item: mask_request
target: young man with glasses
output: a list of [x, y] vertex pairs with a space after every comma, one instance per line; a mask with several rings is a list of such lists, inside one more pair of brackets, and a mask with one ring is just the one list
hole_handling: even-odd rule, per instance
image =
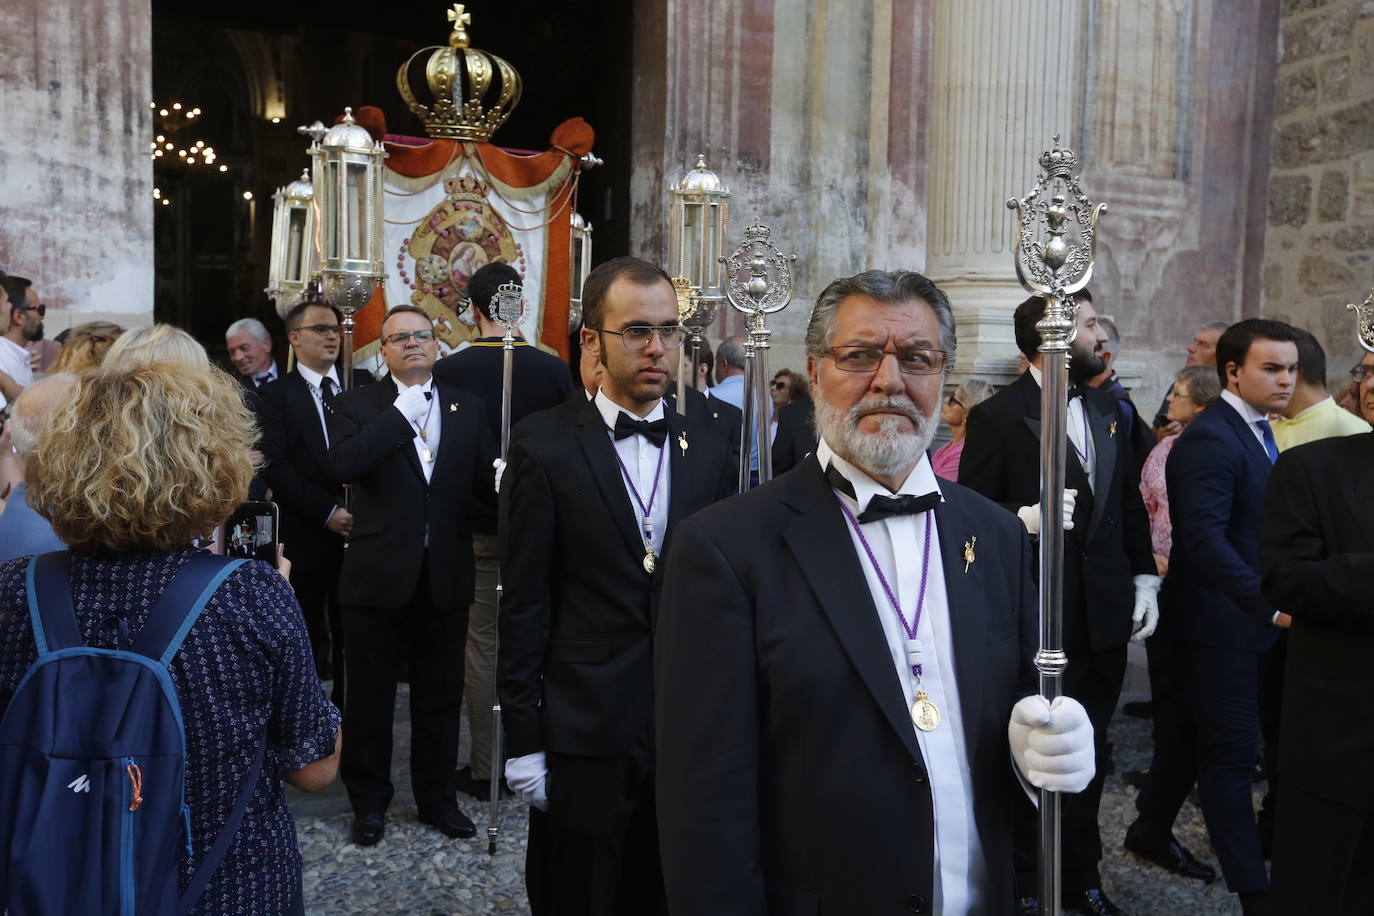
[[[288, 341], [296, 357], [295, 368], [259, 390], [258, 417], [262, 432], [261, 449], [267, 461], [263, 474], [280, 508], [280, 539], [293, 568], [292, 585], [303, 612], [311, 640], [317, 672], [323, 681], [333, 678], [333, 700], [342, 709], [345, 694], [342, 627], [338, 597], [338, 582], [345, 540], [352, 528], [353, 516], [345, 506], [344, 492], [328, 465], [328, 418], [343, 387], [336, 362], [341, 352], [340, 314], [328, 303], [306, 300], [293, 307], [284, 318]], [[354, 368], [352, 382], [354, 387], [373, 381], [368, 371]]]
[[[954, 319], [946, 296], [925, 277], [909, 271], [874, 271], [834, 281], [820, 294], [806, 333], [808, 364], [821, 440], [815, 453], [771, 483], [695, 515], [679, 527], [668, 564], [655, 646], [658, 797], [665, 877], [673, 916], [775, 913], [1006, 913], [1011, 901], [1011, 807], [1022, 791], [1015, 770], [1034, 785], [1073, 793], [1092, 778], [1092, 733], [1082, 706], [1066, 695], [1052, 708], [1033, 691], [1037, 598], [1028, 573], [1033, 554], [1024, 530], [1012, 516], [965, 487], [935, 478], [926, 455], [955, 346]], [[1028, 745], [1047, 753], [1032, 766]]]
[[534, 916], [558, 912], [652, 916], [665, 913], [654, 806], [652, 661], [655, 621], [664, 557], [680, 520], [732, 492], [738, 472], [729, 443], [695, 412], [680, 416], [664, 400], [686, 331], [678, 325], [676, 296], [666, 274], [658, 267], [634, 258], [616, 258], [595, 268], [584, 283], [582, 347], [603, 369], [592, 399], [579, 396], [527, 418], [514, 430], [502, 485], [500, 649], [497, 685], [508, 743], [505, 773], [511, 788], [532, 807], [525, 879]]
[[375, 845], [384, 836], [386, 811], [395, 792], [390, 773], [395, 692], [403, 661], [409, 664], [412, 735], [411, 776], [420, 821], [453, 838], [473, 837], [476, 828], [457, 806], [455, 784], [464, 674], [463, 654], [475, 582], [471, 537], [473, 515], [491, 510], [496, 449], [482, 400], [431, 378], [437, 350], [432, 321], [421, 309], [406, 305], [392, 307], [380, 326], [380, 353], [390, 372], [386, 379], [345, 392], [334, 399], [328, 420], [329, 464], [337, 481], [349, 484], [353, 521], [339, 584], [345, 642], [348, 688], [343, 723], [349, 735], [341, 759], [341, 773], [355, 817], [351, 837], [358, 845]]
[[[1108, 759], [1107, 726], [1118, 700], [1126, 670], [1128, 642], [1147, 639], [1157, 625], [1159, 584], [1128, 422], [1116, 397], [1087, 383], [1106, 368], [1101, 355], [1106, 338], [1091, 302], [1080, 298], [1077, 309], [1077, 334], [1070, 348], [1064, 541], [1063, 550], [1063, 644], [1068, 657], [1063, 689], [1085, 705], [1096, 733], [1097, 775], [1085, 792], [1064, 802], [1062, 877], [1065, 908], [1096, 915], [1121, 912], [1103, 890], [1099, 866], [1102, 856], [1098, 812]], [[970, 411], [958, 480], [1017, 514], [1033, 538], [1040, 534], [1041, 340], [1035, 324], [1044, 316], [1044, 300], [1033, 296], [1014, 312], [1015, 341], [1030, 366], [1017, 380]], [[1018, 913], [1038, 913], [1036, 814], [1031, 804], [1019, 805], [1016, 865]]]

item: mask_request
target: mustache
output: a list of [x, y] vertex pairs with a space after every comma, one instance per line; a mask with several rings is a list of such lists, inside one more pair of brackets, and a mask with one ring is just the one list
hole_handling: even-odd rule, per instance
[[901, 395], [892, 395], [884, 397], [876, 398], [863, 401], [851, 407], [847, 413], [847, 420], [854, 426], [864, 417], [874, 413], [896, 413], [906, 417], [914, 423], [918, 423], [925, 419], [911, 399]]

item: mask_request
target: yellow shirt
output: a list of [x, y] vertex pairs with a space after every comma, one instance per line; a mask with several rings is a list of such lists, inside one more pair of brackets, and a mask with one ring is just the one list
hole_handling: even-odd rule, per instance
[[1368, 423], [1338, 405], [1334, 399], [1329, 397], [1292, 418], [1280, 418], [1272, 422], [1272, 426], [1278, 449], [1282, 452], [1296, 446], [1331, 437], [1368, 433], [1372, 430]]

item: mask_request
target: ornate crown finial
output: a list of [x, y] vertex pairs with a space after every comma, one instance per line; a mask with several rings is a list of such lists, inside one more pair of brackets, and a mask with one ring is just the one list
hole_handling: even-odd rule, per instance
[[1374, 352], [1374, 289], [1372, 289], [1367, 297], [1359, 305], [1353, 304], [1346, 304], [1346, 310], [1357, 312], [1357, 340], [1364, 349], [1370, 352]]
[[771, 231], [770, 227], [757, 222], [745, 228], [745, 244], [756, 242], [767, 243], [771, 235]]
[[1061, 146], [1061, 134], [1056, 134], [1054, 138], [1055, 145], [1053, 150], [1043, 152], [1038, 161], [1041, 168], [1049, 179], [1057, 178], [1068, 180], [1076, 169], [1079, 159], [1073, 150]]
[[[508, 118], [520, 99], [522, 87], [520, 76], [508, 62], [488, 52], [469, 47], [468, 27], [472, 17], [459, 2], [445, 12], [453, 27], [447, 47], [432, 46], [421, 49], [397, 70], [397, 89], [408, 106], [423, 122], [430, 137], [479, 142], [486, 142]], [[412, 87], [426, 87], [434, 100], [431, 105], [419, 102]], [[416, 65], [422, 54], [427, 58], [423, 67]], [[493, 91], [494, 77], [499, 77], [499, 87]]]

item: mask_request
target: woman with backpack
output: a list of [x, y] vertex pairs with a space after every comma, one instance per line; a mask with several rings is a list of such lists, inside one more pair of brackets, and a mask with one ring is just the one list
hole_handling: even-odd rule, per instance
[[321, 691], [301, 613], [285, 577], [266, 562], [212, 556], [191, 546], [226, 519], [247, 494], [256, 429], [234, 381], [217, 369], [176, 361], [86, 373], [48, 417], [33, 454], [27, 498], [71, 550], [0, 564], [0, 865], [0, 909], [16, 913], [172, 913], [193, 903], [193, 913], [302, 914], [300, 858], [283, 782], [314, 792], [331, 783], [337, 770], [340, 716]]

